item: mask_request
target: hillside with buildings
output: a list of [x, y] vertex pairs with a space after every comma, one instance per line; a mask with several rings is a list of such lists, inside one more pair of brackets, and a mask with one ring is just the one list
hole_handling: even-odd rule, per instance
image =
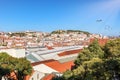
[[103, 39], [107, 39], [107, 37], [105, 36], [103, 36], [99, 34], [92, 34], [88, 32], [84, 31], [76, 30], [57, 30], [55, 31], [50, 32], [52, 33], [48, 33], [36, 31], [32, 31], [16, 32], [10, 32], [6, 33], [4, 32], [0, 32], [0, 48], [21, 48], [36, 47], [49, 47], [47, 48], [54, 47], [70, 46], [79, 45], [88, 45], [90, 41], [90, 39], [94, 38]]
[[[0, 53], [5, 52], [12, 56], [13, 57], [20, 58], [25, 57], [31, 64], [33, 68], [33, 72], [31, 76], [25, 76], [25, 80], [48, 80], [47, 78], [54, 75], [61, 76], [66, 70], [70, 70], [74, 65], [74, 61], [77, 57], [80, 52], [91, 43], [92, 43], [96, 38], [101, 46], [102, 46], [110, 39], [106, 36], [103, 36], [99, 34], [92, 34], [88, 32], [76, 30], [57, 30], [50, 33], [41, 32], [37, 31], [33, 31], [15, 32], [4, 33], [6, 32], [0, 32]], [[50, 78], [49, 80], [51, 80]]]
[[0, 0], [0, 80], [120, 80], [120, 0]]

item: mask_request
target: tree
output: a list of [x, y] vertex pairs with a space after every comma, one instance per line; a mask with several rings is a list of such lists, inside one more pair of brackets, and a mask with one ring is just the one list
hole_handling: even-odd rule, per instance
[[32, 67], [30, 62], [25, 58], [15, 58], [11, 56], [10, 56], [6, 53], [2, 52], [1, 54], [0, 52], [0, 76], [3, 77], [7, 77], [7, 78], [8, 80], [12, 78], [10, 77], [8, 77], [6, 75], [10, 76], [8, 75], [12, 72], [14, 72], [16, 75], [18, 80], [23, 80], [24, 76], [29, 75], [32, 73]]
[[70, 80], [70, 78], [71, 78], [73, 74], [72, 71], [68, 70], [63, 74], [63, 78], [66, 80]]
[[109, 80], [111, 79], [116, 80], [120, 80], [120, 58], [116, 59], [107, 59], [104, 64], [105, 65], [105, 69], [108, 76]]
[[97, 40], [95, 40], [94, 42], [93, 40], [93, 44], [92, 42], [87, 48], [83, 48], [85, 49], [80, 53], [79, 54], [77, 58], [74, 62], [76, 67], [83, 63], [84, 61], [88, 61], [92, 59], [93, 58], [103, 58], [104, 56], [104, 52], [99, 44]]
[[22, 32], [18, 32], [16, 33], [8, 33], [8, 34], [10, 37], [15, 36], [23, 37], [26, 36], [26, 33]]
[[25, 58], [20, 58], [16, 60], [18, 61], [18, 62], [16, 66], [17, 74], [17, 76], [18, 80], [23, 80], [24, 78], [24, 76], [29, 75], [32, 73], [32, 67], [29, 61]]
[[11, 70], [13, 70], [14, 66], [13, 64], [10, 64], [10, 60], [12, 57], [7, 54], [8, 53], [3, 52], [1, 53], [0, 54], [0, 80], [3, 76], [5, 78], [6, 75], [10, 74]]
[[[103, 48], [103, 49], [99, 46], [97, 42], [95, 41], [86, 48], [84, 48], [84, 49], [78, 56], [74, 63], [75, 63], [75, 68], [70, 71], [66, 71], [65, 74], [62, 75], [63, 79], [64, 80], [120, 80], [120, 39], [113, 39], [115, 40], [111, 40], [107, 43], [105, 45]], [[64, 77], [63, 76], [66, 76]]]
[[99, 44], [97, 39], [95, 39], [88, 47], [89, 51], [94, 55], [92, 56], [102, 58], [104, 57], [104, 52]]
[[77, 67], [81, 65], [84, 61], [89, 61], [92, 57], [93, 59], [93, 56], [89, 50], [90, 49], [85, 48], [78, 56], [76, 60], [74, 61], [75, 67]]
[[[63, 75], [65, 80], [73, 80], [71, 79], [78, 80], [98, 80], [103, 79], [98, 77], [100, 77], [99, 75], [102, 75], [101, 72], [102, 70], [102, 73], [104, 72], [102, 68], [104, 67], [99, 65], [103, 64], [102, 58], [104, 57], [104, 52], [101, 47], [98, 43], [98, 41], [96, 40], [86, 48], [84, 48], [84, 50], [80, 53], [79, 54], [77, 58], [74, 62], [75, 64], [75, 68], [71, 71], [68, 72], [67, 70]], [[97, 68], [99, 67], [100, 69]], [[97, 75], [93, 75], [96, 74], [97, 74]]]
[[105, 45], [104, 50], [106, 54], [105, 55], [106, 58], [119, 58], [120, 56], [120, 39], [114, 39], [116, 40], [111, 40]]

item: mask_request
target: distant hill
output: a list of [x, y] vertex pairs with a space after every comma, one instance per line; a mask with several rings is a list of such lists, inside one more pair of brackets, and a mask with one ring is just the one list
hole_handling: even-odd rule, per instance
[[55, 30], [57, 31], [52, 31], [51, 34], [62, 34], [67, 32], [64, 30]]
[[92, 33], [87, 32], [87, 31], [75, 30], [55, 30], [57, 31], [52, 31], [51, 34], [57, 34], [70, 33], [76, 33], [80, 34], [83, 33], [88, 35]]

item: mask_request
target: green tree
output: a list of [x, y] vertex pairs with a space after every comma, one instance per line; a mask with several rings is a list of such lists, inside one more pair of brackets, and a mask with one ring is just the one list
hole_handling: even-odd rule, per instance
[[110, 58], [119, 58], [120, 56], [120, 39], [114, 39], [116, 40], [111, 40], [105, 45], [104, 50], [106, 54], [105, 53], [105, 57]]
[[1, 75], [0, 80], [2, 77], [6, 77], [6, 75], [9, 75], [12, 70], [13, 72], [14, 68], [14, 63], [13, 65], [11, 60], [14, 58], [10, 56], [6, 53], [4, 52], [1, 53], [0, 54], [0, 77]]
[[[10, 56], [6, 53], [2, 52], [1, 54], [0, 52], [0, 77], [3, 78], [1, 77], [6, 77], [7, 74], [8, 76], [11, 72], [15, 72], [18, 79], [19, 80], [23, 80], [24, 76], [29, 75], [32, 73], [32, 67], [30, 62], [25, 58], [15, 58], [11, 56]], [[12, 79], [10, 77], [7, 79]]]
[[97, 39], [96, 39], [92, 42], [94, 43], [91, 43], [88, 47], [89, 51], [94, 55], [92, 56], [102, 58], [104, 57], [104, 52], [99, 44]]
[[66, 80], [70, 80], [70, 78], [71, 78], [73, 74], [72, 71], [68, 70], [63, 74], [63, 78]]
[[108, 80], [113, 79], [114, 80], [118, 79], [116, 80], [120, 80], [120, 59], [119, 58], [117, 59], [107, 59], [104, 64], [105, 66], [106, 73], [108, 78]]
[[84, 61], [88, 61], [93, 58], [93, 56], [89, 50], [90, 49], [85, 48], [78, 56], [76, 60], [74, 61], [75, 65], [75, 67], [77, 67], [81, 65]]
[[18, 80], [23, 80], [24, 78], [24, 76], [29, 75], [32, 73], [32, 67], [29, 61], [25, 58], [21, 58], [17, 59], [17, 61], [18, 62], [16, 66], [14, 67], [16, 67]]
[[94, 41], [94, 42], [90, 44], [87, 48], [83, 48], [85, 49], [80, 53], [79, 54], [77, 58], [74, 62], [76, 67], [78, 66], [85, 61], [88, 61], [92, 59], [93, 58], [103, 58], [104, 56], [104, 52], [99, 44], [97, 40]]
[[75, 63], [75, 68], [70, 71], [66, 71], [63, 75], [63, 80], [120, 80], [120, 39], [113, 39], [115, 40], [110, 40], [103, 48], [103, 49], [100, 47], [97, 41], [95, 41], [86, 48], [84, 48], [84, 49], [78, 56], [74, 63]]

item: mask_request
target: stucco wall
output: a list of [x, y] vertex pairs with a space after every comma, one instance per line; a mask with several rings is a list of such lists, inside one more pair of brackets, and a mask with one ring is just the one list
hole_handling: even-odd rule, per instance
[[20, 58], [21, 57], [25, 57], [25, 49], [3, 49], [1, 50], [0, 51], [1, 52], [5, 52], [14, 57]]

